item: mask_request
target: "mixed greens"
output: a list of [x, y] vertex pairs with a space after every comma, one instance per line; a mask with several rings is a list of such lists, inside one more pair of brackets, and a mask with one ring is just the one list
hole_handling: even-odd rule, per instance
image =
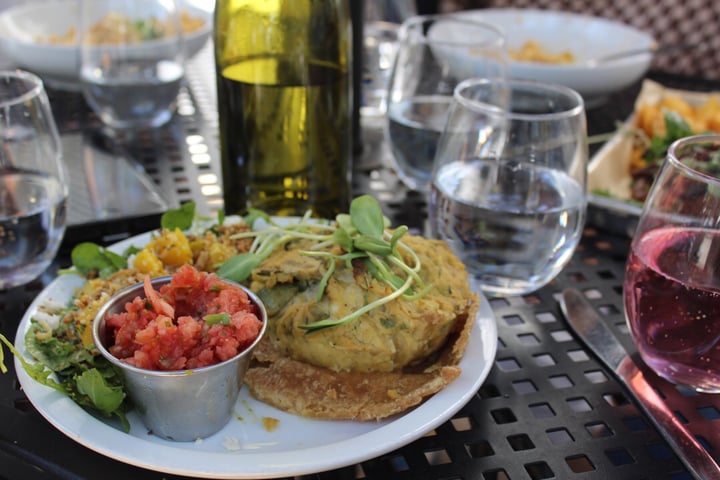
[[[121, 374], [111, 363], [97, 353], [93, 344], [85, 346], [74, 322], [61, 322], [53, 329], [46, 323], [33, 318], [23, 339], [26, 351], [37, 361], [29, 363], [5, 336], [0, 333], [0, 372], [4, 373], [8, 371], [4, 363], [2, 343], [16, 356], [26, 373], [34, 380], [70, 397], [75, 403], [104, 417], [118, 419], [125, 431], [129, 430], [129, 423], [125, 414], [134, 407], [126, 394]], [[111, 274], [127, 267], [129, 256], [139, 250], [132, 246], [120, 255], [94, 243], [84, 242], [75, 246], [71, 252], [72, 268], [60, 271], [59, 274], [76, 273], [86, 277], [91, 276], [106, 278]], [[161, 218], [161, 227], [169, 229], [179, 228], [186, 230], [191, 227], [195, 218], [195, 203], [189, 202], [177, 209], [166, 212]], [[71, 307], [67, 307], [64, 311], [46, 312], [51, 315], [63, 315]]]
[[649, 139], [645, 138], [646, 144], [646, 149], [643, 158], [648, 165], [654, 165], [659, 167], [663, 162], [670, 146], [674, 142], [679, 139], [694, 135], [692, 128], [684, 118], [676, 112], [671, 110], [664, 111], [664, 119], [666, 130], [665, 136], [654, 136]]

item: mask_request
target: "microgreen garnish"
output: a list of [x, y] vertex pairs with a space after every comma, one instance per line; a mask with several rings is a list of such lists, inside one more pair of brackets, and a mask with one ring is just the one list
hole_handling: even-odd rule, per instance
[[[345, 262], [349, 267], [352, 260], [361, 259], [372, 276], [393, 288], [391, 293], [370, 303], [348, 315], [337, 319], [330, 318], [300, 326], [309, 333], [351, 322], [371, 310], [402, 296], [409, 299], [418, 298], [426, 293], [428, 288], [419, 275], [421, 263], [415, 252], [400, 240], [408, 231], [406, 226], [399, 227], [391, 234], [387, 229], [390, 224], [376, 199], [369, 195], [363, 195], [352, 200], [349, 214], [338, 214], [334, 225], [320, 224], [310, 221], [310, 211], [296, 223], [281, 226], [264, 212], [252, 210], [244, 220], [251, 227], [258, 218], [269, 224], [267, 228], [236, 234], [233, 238], [255, 238], [249, 251], [235, 256], [220, 266], [216, 273], [221, 277], [238, 282], [244, 282], [258, 266], [276, 249], [294, 240], [305, 239], [315, 241], [313, 248], [299, 252], [305, 255], [327, 258], [331, 263], [320, 282], [316, 299], [321, 300], [330, 277], [335, 273], [335, 261]], [[340, 246], [345, 253], [337, 255], [322, 249], [334, 245]], [[403, 254], [410, 259], [410, 264], [406, 263]]]

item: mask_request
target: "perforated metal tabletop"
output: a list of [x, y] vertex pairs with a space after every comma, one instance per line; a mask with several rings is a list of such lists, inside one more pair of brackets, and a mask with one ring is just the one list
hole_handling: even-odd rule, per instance
[[[611, 376], [572, 335], [561, 316], [557, 300], [562, 289], [570, 285], [582, 290], [628, 349], [632, 349], [622, 310], [622, 279], [629, 237], [608, 232], [606, 224], [596, 224], [592, 219], [569, 266], [550, 285], [529, 296], [489, 299], [497, 320], [499, 345], [494, 366], [480, 390], [454, 417], [420, 439], [378, 458], [337, 470], [298, 477], [305, 479], [432, 479], [436, 480], [605, 479], [683, 480], [691, 478], [675, 454]], [[212, 66], [206, 53], [192, 63], [181, 97], [180, 111], [170, 125], [129, 142], [104, 136], [98, 122], [76, 92], [50, 91], [67, 152], [82, 152], [83, 166], [94, 165], [93, 155], [125, 158], [141, 179], [148, 179], [161, 201], [134, 212], [76, 210], [57, 261], [41, 278], [27, 286], [0, 292], [0, 332], [12, 338], [23, 313], [38, 292], [52, 280], [58, 268], [69, 265], [68, 250], [81, 239], [105, 244], [158, 227], [161, 202], [172, 206], [192, 199], [203, 212], [211, 212], [221, 206]], [[0, 479], [58, 478], [176, 479], [180, 477], [138, 468], [99, 455], [58, 432], [32, 407], [20, 388], [12, 370], [0, 380]], [[423, 231], [426, 213], [424, 196], [404, 188], [386, 162], [377, 131], [365, 130], [367, 148], [354, 164], [354, 192], [375, 194], [394, 223]], [[651, 381], [674, 411], [715, 457], [720, 459], [720, 395], [689, 394], [649, 374]], [[632, 107], [636, 87], [613, 97], [607, 105], [588, 113], [591, 134], [612, 131], [616, 121], [625, 118]], [[663, 76], [663, 83], [698, 89], [719, 88], [716, 84]], [[76, 171], [79, 184], [98, 182], [89, 173]]]

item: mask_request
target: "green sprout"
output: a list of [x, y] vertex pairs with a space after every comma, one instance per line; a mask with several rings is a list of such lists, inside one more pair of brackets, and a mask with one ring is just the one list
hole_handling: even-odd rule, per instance
[[[263, 229], [237, 234], [233, 238], [254, 238], [249, 251], [235, 256], [218, 267], [217, 276], [238, 282], [244, 282], [258, 266], [278, 248], [294, 240], [306, 239], [316, 242], [311, 250], [303, 250], [301, 254], [330, 259], [330, 265], [320, 282], [317, 300], [321, 299], [330, 278], [335, 271], [335, 261], [343, 262], [349, 267], [353, 260], [362, 260], [372, 276], [390, 286], [393, 292], [341, 318], [329, 318], [300, 326], [310, 333], [351, 322], [367, 312], [402, 296], [408, 299], [417, 299], [429, 290], [420, 276], [421, 262], [415, 252], [400, 240], [408, 231], [407, 226], [399, 226], [392, 234], [387, 230], [390, 222], [383, 214], [380, 206], [376, 199], [368, 194], [356, 198], [352, 201], [349, 214], [339, 214], [334, 225], [309, 222], [310, 211], [295, 224], [283, 226], [273, 221], [271, 217], [258, 210], [251, 210], [245, 221], [252, 226], [256, 219], [263, 219], [269, 226]], [[339, 255], [321, 249], [337, 244], [346, 252]], [[410, 264], [406, 263], [402, 253], [406, 254], [411, 260]]]

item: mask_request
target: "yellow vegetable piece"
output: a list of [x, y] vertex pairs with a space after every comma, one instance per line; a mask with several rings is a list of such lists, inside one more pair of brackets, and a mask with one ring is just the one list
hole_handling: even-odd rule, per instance
[[134, 262], [134, 267], [141, 272], [145, 274], [156, 275], [162, 272], [164, 267], [162, 261], [150, 250], [146, 248], [140, 251], [136, 256]]
[[672, 111], [678, 114], [685, 120], [695, 133], [700, 133], [708, 131], [720, 131], [720, 97], [713, 95], [699, 105], [694, 105], [684, 99], [674, 95], [668, 95], [655, 105], [643, 105], [637, 110], [638, 126], [650, 136], [665, 136], [664, 113], [668, 111]]
[[181, 230], [176, 228], [174, 231], [167, 230], [163, 230], [162, 234], [150, 242], [146, 248], [151, 249], [164, 265], [172, 267], [177, 267], [187, 263], [191, 263], [193, 257], [189, 241], [185, 235]]
[[[704, 101], [698, 104], [692, 103], [676, 95], [668, 94], [656, 103], [645, 103], [636, 107], [635, 116], [635, 125], [644, 132], [648, 139], [655, 137], [666, 137], [665, 115], [667, 111], [675, 112], [685, 120], [695, 134], [707, 132], [720, 132], [720, 95], [711, 95]], [[630, 165], [630, 173], [646, 166], [643, 156], [647, 147], [647, 142], [638, 142], [634, 145]]]
[[227, 245], [219, 243], [212, 243], [209, 248], [209, 255], [210, 265], [216, 267], [228, 260], [232, 257], [237, 254], [235, 249]]

